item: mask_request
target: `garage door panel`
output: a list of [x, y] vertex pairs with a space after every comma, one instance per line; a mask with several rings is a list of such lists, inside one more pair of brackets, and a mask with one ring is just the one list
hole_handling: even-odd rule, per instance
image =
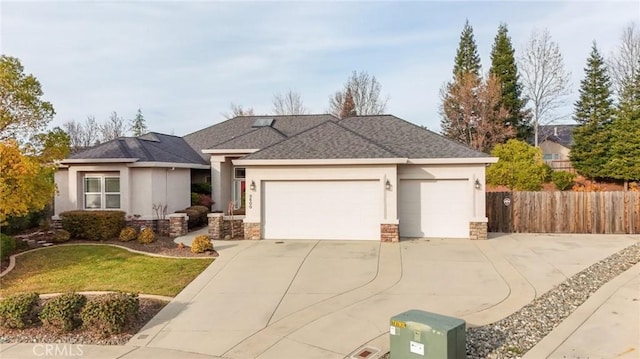
[[453, 238], [469, 238], [469, 221], [471, 217], [472, 199], [472, 194], [469, 188], [467, 180], [400, 180], [399, 204], [400, 235], [404, 237], [430, 237]]
[[379, 234], [381, 210], [381, 197], [379, 181], [268, 181], [264, 183], [263, 216], [263, 229], [264, 237], [270, 239], [358, 239], [379, 240]]

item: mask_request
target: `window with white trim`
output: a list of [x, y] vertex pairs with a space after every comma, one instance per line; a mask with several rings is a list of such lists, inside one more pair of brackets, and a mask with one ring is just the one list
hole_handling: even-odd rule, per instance
[[234, 209], [239, 209], [244, 207], [245, 194], [246, 184], [245, 180], [246, 176], [246, 172], [245, 168], [241, 167], [234, 167], [234, 178], [233, 182], [232, 193], [234, 205]]
[[84, 177], [84, 187], [83, 191], [84, 195], [84, 209], [120, 209], [120, 178], [116, 176], [103, 176], [92, 175]]

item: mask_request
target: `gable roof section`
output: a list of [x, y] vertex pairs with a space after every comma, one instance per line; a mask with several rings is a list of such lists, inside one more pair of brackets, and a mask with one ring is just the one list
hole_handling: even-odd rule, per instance
[[411, 123], [391, 115], [378, 115], [376, 116], [360, 116], [347, 118], [339, 121], [340, 125], [351, 130], [379, 145], [393, 150], [399, 157], [415, 159], [420, 158], [475, 158], [490, 157], [488, 154], [478, 151]]
[[287, 138], [286, 136], [279, 131], [271, 127], [261, 127], [238, 137], [233, 138], [212, 147], [209, 149], [261, 149], [279, 142]]
[[[208, 165], [208, 163], [185, 142], [182, 138], [158, 133], [149, 133], [138, 137], [123, 137], [103, 143], [81, 152], [76, 153], [69, 157], [70, 162], [79, 162], [76, 160], [87, 160], [118, 159], [137, 159], [138, 162], [160, 162]], [[66, 159], [61, 162], [65, 163]]]
[[[254, 128], [253, 125], [257, 119], [266, 118], [272, 118], [274, 121], [271, 127], [279, 132], [286, 137], [290, 137], [326, 121], [337, 120], [333, 115], [325, 114], [319, 115], [302, 115], [280, 116], [239, 116], [184, 136], [184, 140], [202, 157], [207, 159], [208, 155], [201, 152], [202, 150], [207, 149], [220, 148], [218, 145], [228, 141], [248, 134], [257, 131], [261, 131], [255, 134], [257, 138], [263, 134], [268, 137], [259, 141], [269, 143], [273, 139], [272, 134], [261, 130], [265, 127], [259, 128]], [[243, 144], [239, 141], [232, 145], [238, 146], [242, 145], [249, 149], [256, 149], [256, 145]], [[234, 149], [239, 149], [242, 147], [237, 147]]]
[[401, 156], [342, 126], [341, 122], [327, 121], [285, 140], [243, 157], [242, 160], [262, 160], [321, 159], [356, 159], [379, 158], [397, 158]]
[[573, 144], [573, 132], [578, 125], [572, 124], [570, 125], [547, 125], [539, 126], [539, 143], [547, 140], [555, 142], [565, 147], [570, 148]]

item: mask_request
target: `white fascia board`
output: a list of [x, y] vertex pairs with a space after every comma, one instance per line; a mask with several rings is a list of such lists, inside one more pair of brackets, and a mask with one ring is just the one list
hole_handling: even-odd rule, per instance
[[202, 153], [208, 154], [221, 155], [230, 154], [234, 155], [241, 154], [248, 154], [253, 153], [258, 151], [260, 149], [204, 149], [203, 148]]
[[167, 168], [185, 168], [204, 169], [208, 169], [211, 167], [208, 165], [198, 164], [182, 163], [160, 162], [138, 162], [127, 165], [129, 167], [144, 167]]
[[496, 157], [478, 157], [476, 158], [438, 158], [416, 159], [409, 159], [407, 164], [485, 164], [496, 163], [499, 159]]
[[138, 158], [103, 158], [99, 159], [66, 159], [59, 162], [62, 164], [83, 164], [104, 163], [131, 163], [135, 162], [139, 160]]
[[373, 158], [359, 159], [292, 159], [291, 160], [279, 159], [268, 160], [262, 159], [257, 160], [245, 159], [238, 159], [231, 161], [235, 165], [249, 166], [256, 165], [264, 166], [279, 165], [356, 165], [379, 164], [407, 164], [407, 158]]

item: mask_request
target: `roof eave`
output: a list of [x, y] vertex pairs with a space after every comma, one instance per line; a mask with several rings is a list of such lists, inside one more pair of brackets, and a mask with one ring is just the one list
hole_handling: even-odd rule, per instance
[[163, 162], [153, 162], [149, 161], [147, 162], [138, 162], [129, 164], [128, 167], [137, 168], [143, 167], [168, 168], [182, 168], [203, 169], [208, 169], [211, 167], [208, 165], [192, 163], [185, 163]]
[[138, 158], [88, 158], [84, 159], [65, 159], [59, 162], [62, 164], [77, 164], [98, 163], [132, 163], [136, 162], [140, 159]]
[[350, 165], [385, 164], [403, 164], [407, 163], [408, 158], [353, 158], [349, 159], [236, 159], [231, 162], [235, 165], [248, 166], [254, 165], [267, 166], [273, 166], [280, 165], [284, 166], [291, 165]]
[[259, 151], [259, 149], [204, 149], [200, 152], [207, 154], [217, 155], [226, 154], [250, 154]]
[[498, 162], [498, 157], [470, 157], [468, 158], [424, 158], [408, 159], [408, 164], [489, 164]]

